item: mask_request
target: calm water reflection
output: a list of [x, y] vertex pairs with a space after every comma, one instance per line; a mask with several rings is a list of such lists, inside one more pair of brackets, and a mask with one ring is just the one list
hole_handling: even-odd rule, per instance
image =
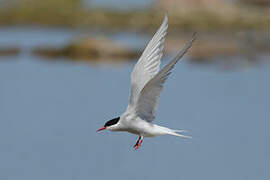
[[[136, 140], [136, 136], [120, 133], [102, 133], [98, 134], [94, 131], [107, 120], [116, 116], [124, 111], [128, 102], [129, 75], [134, 64], [125, 64], [114, 66], [102, 65], [98, 66], [82, 63], [74, 63], [63, 61], [51, 62], [32, 56], [25, 50], [19, 57], [1, 58], [0, 65], [0, 179], [20, 180], [36, 180], [107, 179], [174, 179], [257, 179], [266, 180], [270, 178], [269, 168], [270, 156], [269, 130], [270, 104], [269, 65], [228, 72], [218, 70], [212, 67], [191, 65], [183, 61], [177, 65], [163, 92], [156, 122], [170, 127], [187, 129], [194, 138], [191, 141], [168, 136], [145, 140], [141, 150], [137, 152], [133, 151], [132, 146]], [[0, 29], [1, 43], [19, 44], [26, 48], [44, 43], [63, 43], [75, 33], [66, 31], [43, 32], [39, 30], [12, 33]]]

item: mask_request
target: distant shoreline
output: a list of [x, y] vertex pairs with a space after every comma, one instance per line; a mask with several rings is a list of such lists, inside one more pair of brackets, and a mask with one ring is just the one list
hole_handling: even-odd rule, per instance
[[217, 7], [213, 9], [197, 8], [179, 9], [179, 11], [165, 10], [167, 8], [157, 7], [153, 8], [153, 9], [122, 11], [110, 9], [92, 8], [83, 8], [78, 2], [73, 0], [63, 1], [54, 1], [50, 0], [44, 1], [23, 0], [27, 3], [20, 3], [20, 1], [14, 4], [6, 5], [6, 7], [0, 7], [0, 25], [41, 25], [62, 27], [75, 28], [81, 27], [106, 29], [115, 30], [130, 30], [151, 31], [159, 25], [163, 18], [165, 12], [168, 11], [169, 15], [169, 22], [170, 30], [176, 29], [187, 30], [194, 30], [198, 31], [203, 30], [230, 30], [228, 31], [243, 29], [270, 30], [270, 8], [264, 8], [240, 6], [235, 6], [231, 5], [230, 8], [224, 7]]

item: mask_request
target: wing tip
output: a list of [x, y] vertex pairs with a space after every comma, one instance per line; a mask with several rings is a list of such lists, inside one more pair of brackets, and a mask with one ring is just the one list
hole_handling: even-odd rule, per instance
[[195, 41], [197, 39], [198, 35], [198, 33], [197, 32], [193, 32], [191, 42]]
[[162, 24], [165, 25], [169, 26], [168, 25], [168, 12], [166, 11], [164, 15], [164, 19]]
[[168, 19], [168, 11], [165, 11], [165, 17], [163, 18]]

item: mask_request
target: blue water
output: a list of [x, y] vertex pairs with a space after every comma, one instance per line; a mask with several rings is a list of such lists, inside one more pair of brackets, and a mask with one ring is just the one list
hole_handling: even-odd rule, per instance
[[270, 164], [270, 120], [270, 85], [269, 81], [270, 73], [270, 68], [268, 64], [229, 71], [224, 71], [213, 67], [194, 65], [187, 63], [188, 55], [176, 67], [167, 82], [161, 97], [161, 102], [155, 123], [177, 129], [188, 129], [188, 135], [192, 135], [194, 139], [183, 139], [168, 136], [153, 138], [145, 138], [141, 149], [136, 152], [132, 148], [138, 137], [125, 133], [95, 132], [104, 122], [121, 114], [125, 109], [128, 102], [129, 90], [129, 76], [134, 64], [128, 63], [115, 65], [78, 63], [66, 61], [48, 61], [39, 57], [32, 56], [29, 52], [30, 47], [42, 44], [61, 44], [71, 39], [77, 33], [59, 29], [48, 30], [40, 29], [32, 29], [19, 30], [14, 29], [0, 29], [0, 43], [18, 44], [23, 47], [23, 52], [17, 57], [0, 57], [0, 179], [17, 180], [37, 180], [108, 179], [154, 179], [158, 180], [169, 179], [183, 179], [188, 180], [207, 179], [220, 180], [237, 179], [252, 180], [257, 179], [266, 180], [270, 178], [269, 168]]

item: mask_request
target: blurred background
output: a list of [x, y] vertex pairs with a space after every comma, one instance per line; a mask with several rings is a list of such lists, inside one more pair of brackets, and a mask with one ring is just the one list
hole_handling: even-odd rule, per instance
[[[204, 179], [219, 179], [268, 180], [270, 176], [270, 128], [270, 85], [269, 81], [270, 73], [270, 0], [139, 0], [135, 1], [115, 0], [0, 0], [0, 6], [0, 179], [17, 180], [49, 180], [98, 179], [183, 179], [187, 180]], [[163, 20], [166, 11], [169, 15], [169, 28], [165, 46], [165, 56], [161, 65], [166, 64], [191, 37], [192, 32], [198, 32], [198, 37], [191, 50], [176, 67], [165, 85], [155, 123], [177, 129], [186, 129], [193, 139], [182, 139], [167, 136], [144, 140], [142, 147], [136, 153], [132, 148], [138, 137], [125, 133], [112, 133], [106, 132], [98, 134], [94, 132], [108, 120], [118, 116], [125, 111], [129, 96], [130, 72], [148, 42]]]

